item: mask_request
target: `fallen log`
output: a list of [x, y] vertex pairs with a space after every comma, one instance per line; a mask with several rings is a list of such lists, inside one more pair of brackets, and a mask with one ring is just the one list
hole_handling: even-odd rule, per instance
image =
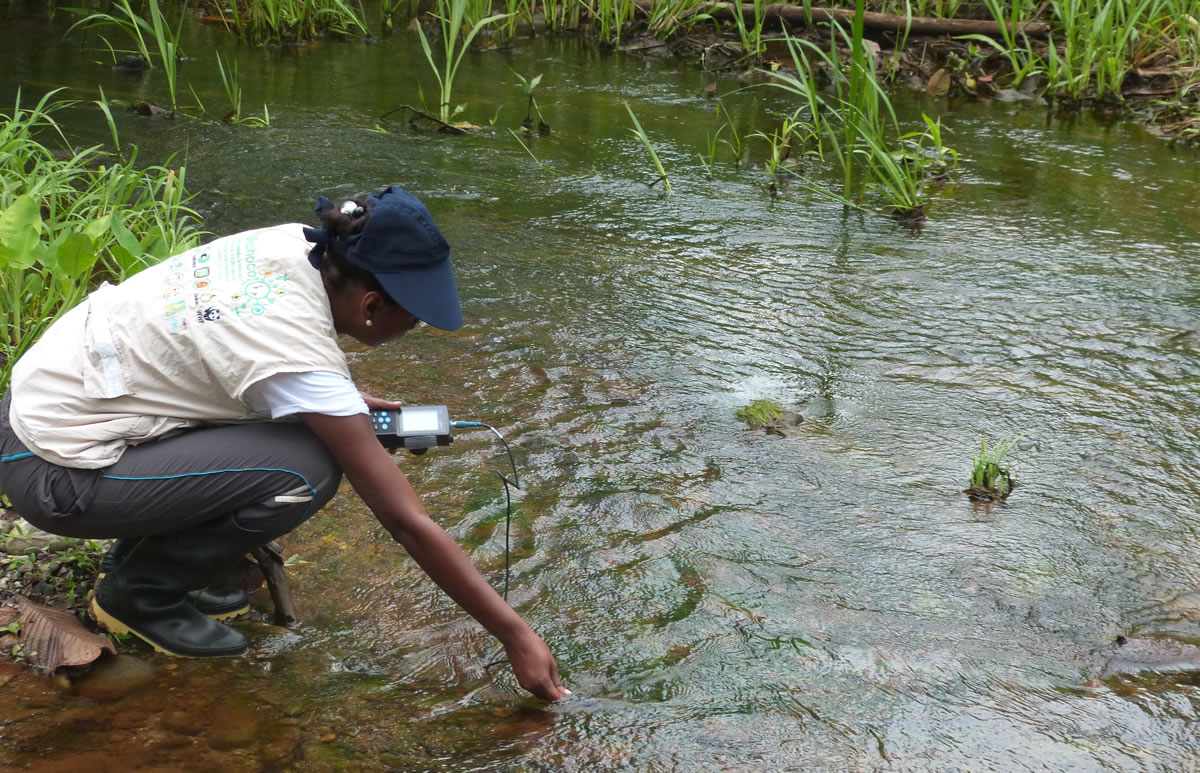
[[[920, 35], [954, 35], [977, 34], [999, 37], [1002, 33], [1001, 26], [993, 20], [957, 19], [944, 19], [887, 14], [875, 12], [864, 12], [863, 23], [866, 28]], [[800, 5], [773, 4], [760, 7], [764, 18], [781, 20], [792, 26], [804, 26], [812, 22], [840, 21], [849, 24], [856, 14], [853, 10], [813, 7], [808, 12]], [[1050, 31], [1050, 24], [1043, 22], [1027, 22], [1010, 25], [1015, 34], [1023, 33], [1032, 38], [1047, 38]], [[718, 2], [699, 6], [691, 14], [707, 13], [717, 18], [731, 18], [736, 4], [725, 2]], [[739, 3], [743, 19], [752, 25], [755, 17], [753, 3]], [[650, 0], [638, 0], [638, 7], [648, 11]]]

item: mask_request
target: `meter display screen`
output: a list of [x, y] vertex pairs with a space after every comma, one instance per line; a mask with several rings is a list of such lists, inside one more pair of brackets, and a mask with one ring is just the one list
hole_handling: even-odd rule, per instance
[[413, 407], [406, 407], [401, 410], [401, 424], [403, 432], [422, 432], [437, 433], [439, 429], [439, 411], [435, 408]]

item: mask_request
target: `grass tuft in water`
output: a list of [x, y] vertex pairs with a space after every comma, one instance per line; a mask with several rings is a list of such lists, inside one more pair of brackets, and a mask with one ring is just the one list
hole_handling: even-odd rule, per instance
[[[147, 0], [149, 21], [134, 10], [129, 0], [116, 0], [114, 7], [118, 15], [100, 12], [88, 14], [69, 29], [68, 34], [77, 27], [106, 29], [115, 28], [125, 33], [136, 47], [134, 53], [143, 59], [147, 67], [155, 67], [151, 44], [156, 50], [159, 62], [166, 78], [172, 112], [177, 108], [177, 73], [178, 63], [182, 55], [179, 44], [183, 21], [186, 16], [186, 4], [179, 14], [179, 18], [174, 28], [168, 24], [157, 0]], [[116, 63], [118, 50], [101, 34]], [[87, 12], [80, 9], [72, 9], [74, 13], [82, 14]]]
[[437, 12], [430, 12], [440, 24], [442, 49], [441, 58], [435, 57], [431, 44], [422, 27], [418, 23], [417, 30], [422, 50], [439, 85], [439, 99], [437, 117], [444, 124], [449, 124], [451, 117], [462, 111], [465, 106], [459, 105], [452, 112], [450, 107], [454, 78], [465, 54], [478, 34], [488, 25], [508, 19], [509, 14], [494, 14], [480, 18], [467, 28], [471, 14], [479, 12], [473, 6], [472, 0], [436, 0]]
[[763, 398], [755, 400], [737, 410], [735, 414], [738, 419], [743, 421], [752, 427], [772, 425], [780, 421], [784, 414], [783, 408], [773, 400]]
[[635, 126], [630, 130], [640, 140], [647, 151], [653, 165], [659, 176], [648, 185], [652, 186], [661, 180], [667, 193], [672, 193], [672, 188], [669, 178], [661, 161], [646, 132], [627, 102], [625, 106]]
[[1018, 440], [1003, 437], [990, 446], [986, 438], [981, 441], [980, 452], [974, 456], [969, 488], [964, 491], [973, 499], [988, 500], [1005, 499], [1014, 487], [1008, 463], [1009, 457], [1017, 448]]

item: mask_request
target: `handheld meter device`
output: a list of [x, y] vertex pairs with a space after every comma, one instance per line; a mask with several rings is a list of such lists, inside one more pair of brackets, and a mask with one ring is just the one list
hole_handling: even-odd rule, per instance
[[377, 439], [389, 450], [404, 448], [419, 454], [432, 447], [449, 445], [452, 441], [450, 433], [451, 428], [447, 406], [404, 406], [400, 409], [372, 410], [368, 414]]

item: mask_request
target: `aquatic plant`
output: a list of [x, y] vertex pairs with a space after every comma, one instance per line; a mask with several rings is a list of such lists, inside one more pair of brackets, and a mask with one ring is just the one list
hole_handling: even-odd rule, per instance
[[[90, 13], [70, 27], [68, 34], [78, 26], [87, 29], [112, 27], [125, 32], [136, 47], [136, 52], [146, 62], [146, 66], [154, 68], [151, 44], [153, 44], [167, 82], [172, 110], [177, 108], [176, 91], [178, 63], [181, 56], [179, 41], [185, 13], [181, 12], [174, 28], [167, 23], [157, 0], [147, 0], [149, 22], [135, 11], [129, 0], [115, 0], [114, 6], [119, 13], [118, 17], [108, 13]], [[102, 36], [116, 62], [116, 51], [108, 40]], [[74, 10], [82, 14], [86, 11]]]
[[519, 80], [520, 84], [527, 99], [527, 113], [522, 123], [523, 128], [531, 132], [533, 128], [533, 122], [532, 115], [536, 112], [538, 119], [538, 130], [541, 135], [548, 135], [550, 131], [550, 126], [544, 119], [537, 105], [534, 95], [534, 91], [541, 81], [543, 75], [539, 74], [528, 80], [514, 71], [510, 70]]
[[[1034, 51], [1031, 42], [1019, 25], [1028, 19], [1022, 18], [1021, 5], [1014, 2], [1012, 14], [1005, 14], [1005, 7], [1000, 0], [984, 0], [986, 7], [999, 27], [1002, 42], [998, 42], [990, 37], [982, 34], [970, 34], [957, 37], [963, 40], [972, 40], [984, 43], [1003, 54], [1009, 61], [1010, 68], [1011, 86], [1015, 89], [1026, 78], [1039, 72], [1038, 68], [1042, 60]], [[1018, 33], [1021, 39], [1018, 44]]]
[[[0, 391], [7, 386], [13, 364], [56, 318], [80, 301], [97, 278], [106, 277], [118, 281], [149, 264], [197, 243], [196, 214], [186, 206], [183, 168], [176, 170], [161, 166], [136, 168], [136, 147], [127, 160], [110, 163], [97, 146], [75, 151], [62, 133], [52, 114], [78, 103], [52, 100], [57, 91], [48, 93], [32, 108], [22, 108], [19, 93], [11, 113], [0, 120], [0, 177], [5, 183], [0, 190]], [[57, 152], [41, 142], [43, 136], [62, 145]]]
[[643, 128], [628, 103], [624, 103], [634, 125], [631, 131], [641, 142], [646, 150], [658, 174], [657, 178], [648, 184], [652, 186], [661, 180], [667, 193], [672, 193], [672, 187], [666, 171], [648, 135]]
[[707, 0], [661, 0], [652, 4], [647, 25], [648, 32], [660, 39], [670, 39], [682, 30], [691, 28], [703, 23], [711, 21], [713, 17], [701, 8], [707, 5]]
[[959, 39], [982, 42], [1003, 53], [1009, 61], [1011, 83], [1015, 87], [1033, 73], [1044, 72], [1048, 80], [1046, 91], [1051, 97], [1076, 102], [1086, 98], [1121, 100], [1123, 84], [1128, 73], [1140, 62], [1156, 61], [1163, 57], [1173, 60], [1184, 71], [1196, 64], [1200, 41], [1200, 22], [1195, 22], [1200, 6], [1195, 0], [1047, 0], [1053, 19], [1053, 31], [1044, 52], [1032, 43], [1020, 28], [1021, 23], [1031, 18], [1026, 4], [1011, 9], [999, 0], [985, 0], [989, 12], [1000, 27], [1000, 41], [979, 34], [963, 35]]
[[490, 24], [507, 18], [508, 14], [492, 14], [476, 21], [463, 36], [463, 31], [470, 0], [436, 0], [438, 13], [431, 13], [441, 26], [442, 60], [435, 59], [430, 43], [421, 26], [416, 25], [423, 52], [438, 83], [439, 91], [438, 120], [447, 125], [452, 117], [463, 109], [460, 105], [451, 113], [450, 105], [454, 79], [463, 57], [480, 31]]
[[625, 25], [634, 18], [637, 8], [633, 0], [592, 0], [593, 4], [583, 4], [588, 9], [599, 26], [601, 39], [615, 44], [620, 41], [621, 32]]
[[981, 440], [980, 452], [973, 456], [970, 487], [963, 492], [974, 498], [983, 499], [1002, 499], [1008, 496], [1014, 486], [1007, 462], [1010, 455], [1016, 450], [1018, 441], [1003, 437], [990, 446], [985, 438]]
[[764, 160], [764, 169], [768, 176], [767, 190], [773, 197], [778, 191], [778, 174], [784, 170], [784, 165], [789, 159], [792, 151], [793, 143], [803, 146], [808, 138], [814, 134], [811, 122], [799, 119], [800, 110], [783, 119], [780, 126], [768, 134], [758, 130], [751, 135], [766, 141], [769, 155]]
[[763, 398], [754, 400], [747, 405], [736, 410], [735, 416], [752, 427], [765, 426], [778, 422], [784, 415], [783, 408], [773, 400]]
[[268, 107], [264, 103], [264, 113], [262, 117], [241, 115], [242, 92], [238, 75], [238, 67], [236, 59], [231, 60], [227, 70], [219, 54], [216, 55], [219, 71], [226, 94], [232, 107], [231, 111], [224, 116], [225, 121], [260, 128], [269, 126], [270, 120]]
[[720, 126], [715, 133], [706, 131], [705, 153], [698, 156], [709, 178], [714, 177], [714, 169], [716, 156], [720, 141], [720, 135], [726, 126]]
[[765, 20], [765, 0], [752, 0], [752, 24], [746, 24], [745, 15], [740, 3], [735, 4], [732, 10], [732, 14], [740, 42], [746, 57], [753, 59], [758, 59], [765, 49], [762, 33]]
[[[832, 157], [841, 173], [841, 192], [835, 192], [809, 180], [801, 180], [808, 189], [849, 206], [857, 206], [868, 186], [888, 199], [884, 209], [905, 222], [918, 222], [925, 216], [926, 180], [936, 168], [939, 174], [949, 167], [948, 158], [957, 163], [957, 154], [943, 145], [940, 124], [924, 116], [926, 129], [903, 134], [891, 102], [878, 80], [873, 58], [866, 56], [861, 21], [857, 13], [850, 33], [834, 23], [832, 44], [828, 52], [808, 40], [785, 39], [797, 68], [795, 73], [771, 72], [767, 86], [782, 89], [797, 97], [801, 103], [791, 121], [805, 129], [804, 141], [820, 158]], [[821, 93], [810, 62], [810, 56], [836, 74], [849, 71], [846, 77], [834, 76], [832, 93]], [[839, 36], [851, 51], [851, 59], [844, 63], [838, 51]], [[863, 0], [857, 0], [856, 7], [862, 10]]]
[[717, 102], [717, 117], [724, 116], [725, 122], [724, 127], [729, 129], [728, 136], [719, 141], [728, 147], [733, 154], [735, 166], [740, 164], [744, 159], [746, 150], [743, 138], [739, 132], [731, 114], [722, 102]]
[[[227, 27], [240, 37], [258, 43], [281, 43], [287, 41], [311, 40], [325, 33], [349, 37], [369, 35], [359, 1], [357, 8], [346, 0], [229, 0], [228, 10], [222, 3], [216, 4], [217, 13]], [[385, 27], [390, 29], [390, 18], [396, 8], [390, 4], [384, 13]]]

